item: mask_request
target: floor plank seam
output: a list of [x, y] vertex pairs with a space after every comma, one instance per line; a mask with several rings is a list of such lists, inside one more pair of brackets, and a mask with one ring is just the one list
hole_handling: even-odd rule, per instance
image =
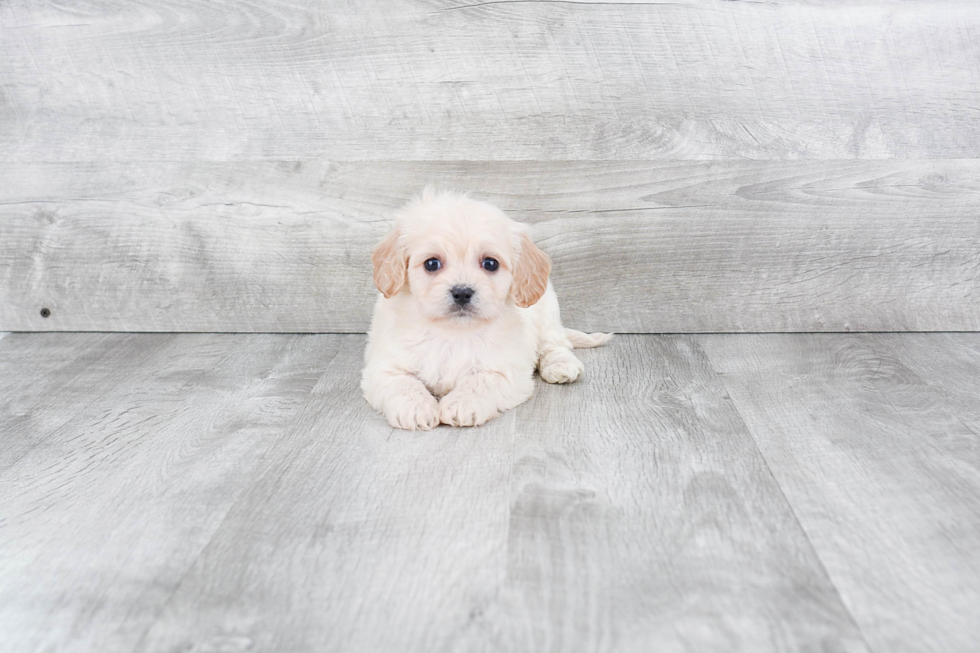
[[832, 588], [838, 600], [850, 619], [851, 623], [860, 635], [863, 643], [870, 653], [877, 653], [871, 646], [865, 632], [854, 616], [853, 612], [827, 567], [824, 560], [814, 545], [810, 534], [800, 519], [795, 506], [789, 499], [781, 482], [774, 472], [769, 460], [759, 445], [758, 440], [742, 414], [737, 402], [732, 396], [724, 374], [719, 373], [708, 351], [702, 349], [704, 356], [712, 366], [712, 370], [723, 386], [728, 396], [726, 399], [732, 407], [750, 438], [755, 449], [766, 468], [769, 475], [791, 513], [794, 521], [804, 536], [818, 564], [823, 575]]
[[260, 457], [253, 474], [252, 483], [243, 484], [234, 501], [230, 502], [222, 518], [206, 541], [185, 569], [178, 581], [168, 593], [166, 600], [162, 601], [159, 609], [145, 629], [133, 649], [133, 653], [145, 650], [144, 643], [149, 634], [161, 621], [186, 580], [192, 573], [200, 560], [217, 539], [229, 517], [239, 507], [251, 488], [269, 470], [263, 464], [279, 447], [292, 431], [293, 426], [306, 414], [309, 408], [314, 389], [330, 370], [333, 362], [343, 351], [343, 347], [338, 347], [329, 360], [325, 362], [316, 382], [312, 384], [302, 407], [287, 424], [282, 427], [282, 432]]

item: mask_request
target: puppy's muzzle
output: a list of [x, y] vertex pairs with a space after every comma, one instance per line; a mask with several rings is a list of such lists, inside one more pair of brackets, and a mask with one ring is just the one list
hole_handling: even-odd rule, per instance
[[455, 305], [463, 307], [469, 304], [475, 292], [475, 291], [471, 286], [457, 285], [452, 287], [449, 291], [454, 301]]

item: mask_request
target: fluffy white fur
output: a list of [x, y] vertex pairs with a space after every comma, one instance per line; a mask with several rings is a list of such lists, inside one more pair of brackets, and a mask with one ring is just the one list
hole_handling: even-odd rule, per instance
[[[441, 423], [456, 426], [477, 426], [527, 400], [532, 394], [535, 368], [548, 383], [569, 383], [581, 377], [584, 367], [571, 351], [573, 347], [595, 347], [607, 341], [612, 334], [585, 334], [561, 326], [557, 297], [549, 281], [551, 261], [528, 237], [526, 228], [491, 205], [454, 194], [426, 190], [398, 213], [393, 231], [373, 250], [374, 280], [381, 294], [376, 304], [367, 347], [361, 387], [368, 402], [395, 427], [405, 429], [430, 429]], [[474, 291], [470, 303], [462, 307], [454, 301], [451, 288], [465, 286]], [[425, 270], [425, 261], [438, 258], [441, 268], [434, 272]], [[497, 271], [488, 271], [483, 265], [488, 256], [500, 263]]]

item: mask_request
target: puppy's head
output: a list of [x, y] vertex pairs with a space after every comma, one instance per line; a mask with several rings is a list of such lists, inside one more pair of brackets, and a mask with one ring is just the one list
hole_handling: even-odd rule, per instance
[[428, 320], [449, 322], [489, 321], [497, 317], [511, 302], [522, 307], [534, 305], [546, 290], [551, 261], [530, 239], [524, 226], [510, 219], [500, 210], [488, 204], [459, 195], [435, 192], [427, 188], [418, 199], [405, 206], [397, 216], [395, 227], [373, 252], [375, 285], [387, 298], [408, 291]]

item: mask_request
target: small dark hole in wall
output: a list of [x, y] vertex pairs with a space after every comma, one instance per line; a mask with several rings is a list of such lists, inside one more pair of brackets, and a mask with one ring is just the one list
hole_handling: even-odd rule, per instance
[[51, 314], [51, 313], [50, 309], [46, 308], [42, 308], [40, 311], [40, 315], [44, 318], [48, 318]]

